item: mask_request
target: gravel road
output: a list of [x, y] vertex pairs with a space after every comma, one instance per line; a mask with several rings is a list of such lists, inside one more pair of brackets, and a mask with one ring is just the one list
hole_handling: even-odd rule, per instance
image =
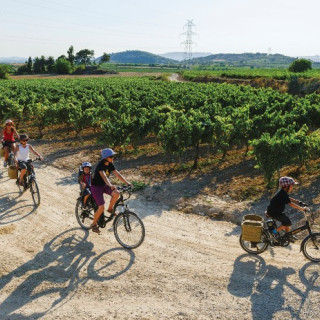
[[318, 319], [320, 312], [320, 265], [308, 262], [299, 251], [299, 244], [294, 244], [286, 248], [269, 249], [260, 256], [250, 256], [241, 249], [238, 242], [240, 227], [228, 222], [211, 220], [205, 217], [172, 211], [160, 204], [145, 200], [142, 195], [136, 194], [128, 206], [142, 218], [146, 228], [146, 239], [140, 247], [132, 251], [123, 250], [116, 241], [111, 228], [104, 228], [100, 236], [80, 229], [75, 219], [74, 208], [78, 192], [78, 186], [70, 172], [36, 163], [36, 171], [41, 194], [41, 206], [35, 210], [29, 190], [20, 196], [14, 181], [9, 179], [3, 167], [0, 172], [0, 234], [1, 240], [0, 263], [0, 319], [260, 319]]

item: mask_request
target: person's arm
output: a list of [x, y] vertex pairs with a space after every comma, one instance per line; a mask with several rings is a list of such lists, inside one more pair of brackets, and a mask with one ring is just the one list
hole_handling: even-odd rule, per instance
[[300, 202], [292, 198], [290, 198], [290, 202], [291, 201], [289, 204], [291, 207], [296, 209], [302, 211], [306, 210], [307, 207], [302, 207], [297, 204]]
[[43, 159], [43, 158], [39, 153], [35, 151], [33, 147], [30, 145], [29, 144], [30, 149], [36, 156], [40, 158], [41, 162]]
[[14, 129], [14, 133], [17, 138], [20, 139], [20, 137], [16, 129]]
[[132, 186], [132, 184], [124, 178], [118, 170], [114, 170], [113, 172], [117, 178], [126, 184]]
[[115, 189], [115, 185], [114, 187], [106, 175], [105, 171], [101, 170], [100, 172], [99, 170], [99, 173], [102, 178], [106, 184], [107, 185], [113, 190]]

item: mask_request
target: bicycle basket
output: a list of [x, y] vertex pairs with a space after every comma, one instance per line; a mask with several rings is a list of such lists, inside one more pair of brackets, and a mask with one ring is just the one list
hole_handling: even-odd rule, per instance
[[251, 214], [244, 216], [242, 222], [241, 226], [242, 234], [242, 238], [244, 241], [259, 242], [261, 241], [262, 232], [263, 228], [263, 218], [257, 215]]
[[18, 177], [18, 169], [15, 167], [9, 167], [8, 170], [8, 175], [10, 179], [17, 179]]

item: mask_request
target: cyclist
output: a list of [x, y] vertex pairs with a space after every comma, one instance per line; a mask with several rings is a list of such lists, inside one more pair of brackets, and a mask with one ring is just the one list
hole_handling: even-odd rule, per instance
[[98, 220], [101, 215], [104, 211], [104, 193], [111, 196], [111, 197], [107, 212], [111, 213], [114, 205], [119, 197], [119, 193], [114, 186], [110, 181], [108, 177], [112, 173], [120, 180], [128, 185], [132, 186], [131, 183], [126, 180], [115, 167], [113, 163], [115, 154], [116, 154], [112, 149], [108, 148], [102, 150], [102, 159], [98, 163], [95, 168], [93, 177], [92, 182], [91, 191], [94, 199], [98, 207], [97, 211], [95, 212], [93, 221], [91, 225], [92, 232], [100, 233], [99, 227], [97, 225]]
[[11, 146], [13, 153], [15, 150], [16, 146], [14, 137], [15, 135], [18, 139], [20, 138], [19, 135], [14, 127], [14, 124], [12, 120], [8, 119], [5, 122], [5, 126], [3, 129], [3, 146], [5, 154], [4, 157], [4, 162], [3, 164], [5, 168], [7, 165], [8, 160], [9, 156], [10, 148]]
[[283, 230], [286, 232], [286, 236], [288, 240], [293, 242], [297, 238], [292, 235], [291, 227], [292, 223], [290, 219], [284, 212], [286, 203], [287, 204], [296, 209], [303, 211], [307, 209], [307, 207], [303, 207], [299, 205], [300, 201], [293, 198], [289, 197], [288, 193], [291, 193], [294, 185], [298, 184], [293, 178], [284, 176], [279, 179], [279, 186], [282, 187], [278, 191], [272, 198], [268, 207], [267, 208], [267, 215], [282, 223], [277, 229], [277, 233]]
[[83, 192], [83, 197], [84, 195], [83, 202], [83, 208], [86, 209], [86, 204], [87, 200], [91, 193], [90, 189], [91, 185], [92, 176], [91, 174], [91, 170], [92, 166], [90, 162], [83, 162], [83, 164], [81, 166], [78, 178], [78, 181], [80, 185], [81, 192]]
[[29, 139], [28, 135], [26, 134], [21, 134], [20, 137], [20, 144], [16, 147], [14, 155], [15, 157], [15, 162], [17, 166], [21, 171], [20, 176], [20, 180], [16, 182], [23, 186], [24, 182], [24, 175], [26, 174], [27, 168], [27, 160], [29, 160], [29, 151], [31, 150], [36, 156], [40, 158], [40, 160], [43, 160], [43, 157], [37, 152], [34, 149], [31, 145], [27, 143]]

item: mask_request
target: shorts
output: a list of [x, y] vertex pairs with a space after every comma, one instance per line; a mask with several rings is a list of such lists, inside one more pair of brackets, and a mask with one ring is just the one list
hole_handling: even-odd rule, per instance
[[91, 194], [90, 188], [88, 187], [86, 187], [83, 192], [83, 196], [86, 196]]
[[11, 147], [12, 144], [16, 143], [16, 141], [3, 141], [3, 147]]
[[94, 199], [98, 207], [99, 206], [104, 205], [105, 203], [103, 195], [104, 193], [110, 195], [110, 197], [112, 193], [112, 189], [107, 185], [103, 186], [91, 186], [91, 192]]
[[18, 168], [21, 170], [29, 168], [28, 167], [27, 162], [23, 161], [20, 161], [19, 159], [18, 164]]
[[284, 213], [277, 214], [273, 215], [269, 213], [268, 214], [269, 216], [278, 221], [282, 223], [283, 226], [291, 226], [292, 224], [292, 223], [289, 217]]

